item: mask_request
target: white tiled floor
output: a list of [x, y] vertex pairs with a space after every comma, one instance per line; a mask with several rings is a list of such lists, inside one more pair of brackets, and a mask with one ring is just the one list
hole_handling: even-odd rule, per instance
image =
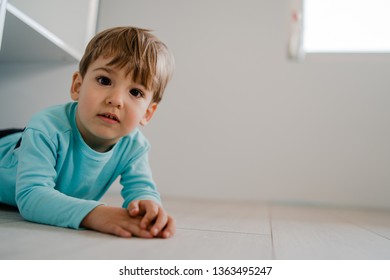
[[[378, 210], [340, 209], [330, 208], [232, 202], [193, 201], [189, 200], [165, 199], [165, 207], [177, 220], [177, 234], [173, 238], [166, 240], [158, 239], [148, 240], [136, 238], [126, 239], [86, 230], [74, 230], [25, 222], [16, 211], [0, 205], [0, 259], [184, 259], [327, 259], [390, 259], [390, 211]], [[120, 198], [116, 196], [106, 196], [104, 200], [113, 205], [120, 205]]]

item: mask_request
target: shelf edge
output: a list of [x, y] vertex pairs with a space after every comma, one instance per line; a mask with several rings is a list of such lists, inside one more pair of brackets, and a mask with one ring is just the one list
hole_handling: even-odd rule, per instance
[[78, 61], [81, 59], [82, 55], [81, 53], [71, 47], [62, 40], [47, 29], [25, 14], [9, 3], [6, 3], [6, 10], [13, 15], [36, 31], [38, 33], [44, 37], [49, 41], [58, 47]]
[[5, 20], [6, 10], [7, 4], [7, 0], [0, 0], [0, 50], [1, 50], [3, 34], [4, 30]]

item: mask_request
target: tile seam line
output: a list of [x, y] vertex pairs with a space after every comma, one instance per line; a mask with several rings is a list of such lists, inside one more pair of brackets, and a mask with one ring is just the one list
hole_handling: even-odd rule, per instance
[[369, 227], [367, 226], [365, 226], [358, 222], [354, 221], [350, 219], [333, 213], [332, 215], [343, 221], [348, 224], [353, 225], [359, 228], [371, 233], [387, 240], [390, 240], [390, 238], [389, 237], [378, 232], [377, 232]]
[[267, 206], [268, 212], [269, 225], [271, 237], [271, 241], [272, 255], [272, 259], [275, 260], [276, 260], [275, 242], [274, 241], [273, 224], [272, 206], [268, 204]]
[[191, 228], [177, 227], [177, 229], [182, 230], [200, 231], [211, 232], [228, 233], [239, 234], [246, 235], [263, 236], [269, 236], [272, 234], [266, 233], [261, 233], [245, 232], [229, 231], [221, 230], [203, 229]]

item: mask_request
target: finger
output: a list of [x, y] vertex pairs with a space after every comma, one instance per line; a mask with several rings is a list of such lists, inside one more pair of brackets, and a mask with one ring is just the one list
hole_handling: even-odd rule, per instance
[[161, 231], [167, 224], [168, 220], [168, 215], [166, 211], [163, 209], [161, 207], [157, 217], [157, 218], [154, 223], [155, 224], [151, 227], [150, 231], [153, 236], [157, 236]]
[[139, 207], [140, 201], [138, 200], [134, 200], [136, 201], [132, 201], [128, 206], [128, 211], [131, 217], [132, 215], [133, 217], [138, 215], [140, 211], [139, 212]]
[[131, 231], [132, 235], [135, 236], [143, 238], [153, 238], [153, 237], [149, 231], [144, 229], [142, 229], [139, 227], [134, 225], [130, 225], [128, 228], [129, 231]]
[[165, 238], [169, 238], [175, 235], [176, 231], [176, 221], [170, 216], [168, 216], [168, 221], [166, 226], [163, 230], [161, 234], [162, 237]]
[[140, 227], [143, 229], [147, 229], [153, 222], [156, 219], [159, 212], [159, 208], [157, 205], [153, 204], [146, 204], [145, 207], [146, 214], [144, 216], [141, 221]]
[[129, 238], [132, 237], [132, 233], [119, 226], [116, 226], [112, 228], [109, 233], [110, 233], [117, 236], [125, 238]]

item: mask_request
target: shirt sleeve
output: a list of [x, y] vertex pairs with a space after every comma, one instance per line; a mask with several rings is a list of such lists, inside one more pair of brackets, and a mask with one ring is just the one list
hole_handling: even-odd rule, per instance
[[124, 170], [121, 176], [120, 182], [123, 187], [121, 193], [124, 200], [123, 207], [126, 208], [131, 201], [136, 200], [152, 200], [161, 205], [161, 200], [159, 192], [157, 190], [156, 185], [153, 179], [148, 157], [149, 145], [142, 145], [136, 152], [133, 158], [124, 166]]
[[20, 148], [19, 160], [16, 183], [16, 202], [22, 216], [27, 220], [39, 223], [79, 229], [82, 220], [89, 212], [102, 203], [95, 201], [80, 199], [68, 196], [55, 189], [57, 176], [56, 167], [56, 163], [58, 147], [58, 141], [50, 138], [40, 131], [33, 129], [27, 129], [25, 130]]

